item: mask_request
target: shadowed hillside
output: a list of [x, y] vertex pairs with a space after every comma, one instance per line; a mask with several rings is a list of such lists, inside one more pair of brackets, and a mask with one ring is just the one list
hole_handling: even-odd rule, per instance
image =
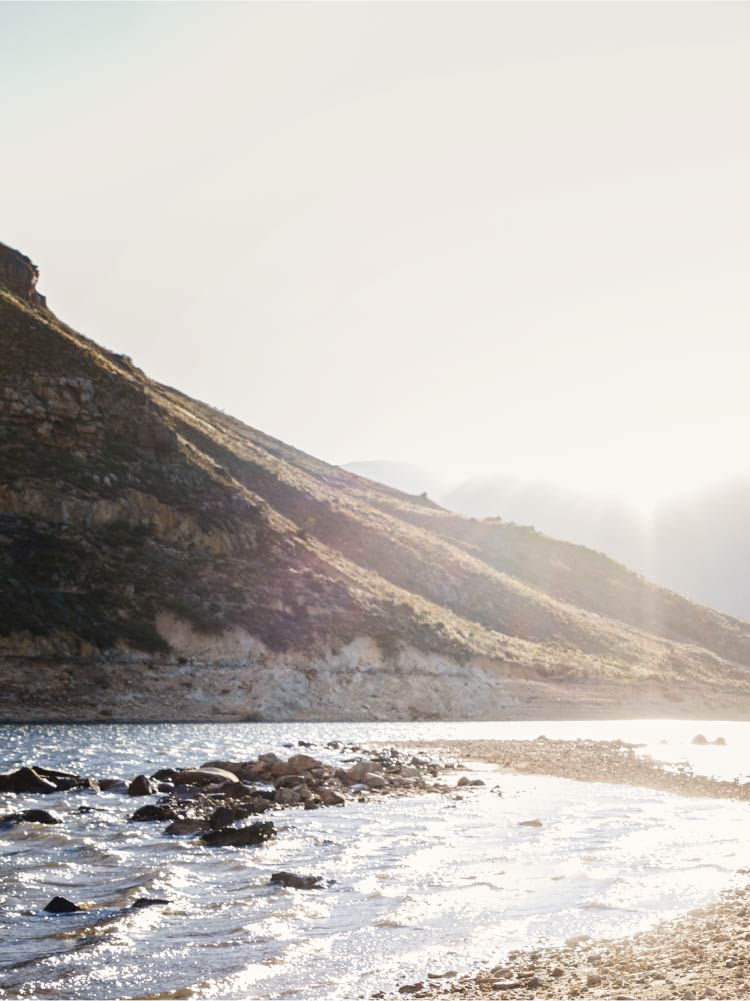
[[0, 543], [2, 691], [3, 718], [71, 718], [498, 717], [505, 715], [618, 712], [624, 703], [642, 711], [735, 705], [750, 692], [750, 626], [659, 588], [599, 554], [496, 519], [466, 518], [315, 459], [169, 387], [150, 381], [128, 358], [106, 351], [59, 322], [36, 291], [33, 264], [15, 252], [0, 246]]

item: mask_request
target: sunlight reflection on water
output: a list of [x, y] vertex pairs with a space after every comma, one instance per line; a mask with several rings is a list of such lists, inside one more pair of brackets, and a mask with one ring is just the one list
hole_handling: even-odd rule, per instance
[[[66, 819], [61, 831], [21, 826], [3, 833], [0, 858], [0, 984], [13, 996], [110, 998], [189, 990], [192, 996], [339, 999], [370, 993], [450, 968], [462, 970], [501, 960], [508, 950], [543, 942], [558, 942], [572, 934], [623, 935], [712, 899], [750, 860], [745, 834], [748, 806], [728, 801], [685, 799], [653, 791], [535, 776], [498, 775], [486, 764], [477, 770], [489, 783], [459, 799], [433, 795], [312, 812], [288, 811], [276, 817], [279, 840], [259, 850], [205, 849], [191, 841], [162, 837], [160, 825], [123, 823], [134, 805], [126, 796], [82, 794], [0, 798], [2, 813], [37, 805], [58, 810]], [[710, 722], [619, 721], [590, 723], [128, 725], [4, 727], [4, 768], [30, 761], [77, 768], [98, 775], [131, 775], [170, 763], [198, 763], [210, 758], [248, 757], [304, 739], [314, 742], [523, 737], [607, 737], [648, 743], [648, 751], [690, 760], [702, 771], [732, 777], [731, 765], [747, 755], [750, 724]], [[317, 873], [336, 882], [328, 890], [308, 893], [269, 887], [270, 873], [279, 869]], [[40, 914], [40, 909], [55, 892], [94, 904], [94, 911], [62, 918]], [[117, 910], [141, 895], [169, 897], [169, 907], [122, 915]], [[697, 732], [726, 738], [729, 747], [693, 747], [689, 742]], [[518, 827], [520, 820], [542, 818], [542, 828]], [[93, 814], [74, 813], [80, 803], [96, 807]], [[335, 760], [338, 752], [317, 748], [313, 753]], [[489, 791], [497, 781], [503, 797]]]

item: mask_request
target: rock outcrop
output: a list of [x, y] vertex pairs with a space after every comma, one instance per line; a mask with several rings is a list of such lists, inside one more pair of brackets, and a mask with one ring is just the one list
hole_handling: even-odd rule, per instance
[[471, 520], [322, 462], [147, 377], [129, 358], [106, 351], [58, 321], [35, 290], [37, 271], [26, 257], [0, 246], [0, 674], [0, 720], [67, 719], [497, 718], [528, 715], [678, 714], [750, 708], [750, 624], [714, 612], [655, 586], [601, 555], [495, 519]]
[[35, 290], [39, 274], [38, 270], [29, 258], [4, 244], [0, 243], [0, 287], [4, 288], [33, 307], [43, 309], [47, 306], [45, 298]]

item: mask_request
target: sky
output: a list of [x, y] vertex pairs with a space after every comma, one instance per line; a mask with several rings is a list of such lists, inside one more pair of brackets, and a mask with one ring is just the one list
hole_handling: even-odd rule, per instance
[[148, 373], [332, 463], [387, 458], [451, 471], [500, 471], [620, 496], [646, 507], [666, 493], [748, 471], [750, 322], [750, 5], [727, 3], [423, 3], [368, 4], [6, 3], [0, 5], [0, 240], [25, 251], [41, 268], [40, 289], [57, 315], [106, 346], [129, 355]]

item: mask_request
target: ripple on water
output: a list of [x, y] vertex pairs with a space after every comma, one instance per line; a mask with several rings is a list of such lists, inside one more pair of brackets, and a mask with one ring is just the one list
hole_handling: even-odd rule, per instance
[[[501, 776], [502, 799], [484, 787], [453, 803], [437, 796], [349, 805], [343, 810], [287, 813], [281, 820], [279, 840], [259, 850], [207, 849], [188, 840], [161, 837], [160, 825], [127, 825], [134, 803], [127, 796], [101, 795], [0, 798], [5, 813], [38, 805], [64, 813], [63, 829], [8, 829], [1, 839], [0, 987], [18, 996], [87, 998], [144, 997], [293, 997], [343, 999], [421, 978], [429, 968], [468, 968], [508, 949], [580, 934], [622, 934], [710, 899], [748, 861], [745, 846], [746, 806], [729, 802], [686, 800], [635, 789], [577, 785], [561, 779]], [[197, 763], [212, 758], [249, 757], [299, 737], [319, 742], [441, 735], [441, 725], [322, 725], [6, 728], [6, 766], [34, 760], [98, 774], [132, 775], [171, 762]], [[268, 886], [270, 873], [280, 868], [314, 873], [337, 882], [325, 890], [305, 892]], [[43, 915], [40, 910], [52, 895], [58, 893], [94, 904], [94, 910], [71, 916]], [[170, 906], [129, 913], [121, 911], [138, 895], [168, 897]], [[733, 735], [723, 724], [689, 724], [694, 729]], [[615, 724], [604, 736], [629, 738], [625, 725]], [[540, 817], [543, 828], [518, 828], [529, 817]], [[466, 736], [466, 725], [454, 725], [452, 736]], [[76, 814], [79, 805], [96, 806], [94, 813]]]

